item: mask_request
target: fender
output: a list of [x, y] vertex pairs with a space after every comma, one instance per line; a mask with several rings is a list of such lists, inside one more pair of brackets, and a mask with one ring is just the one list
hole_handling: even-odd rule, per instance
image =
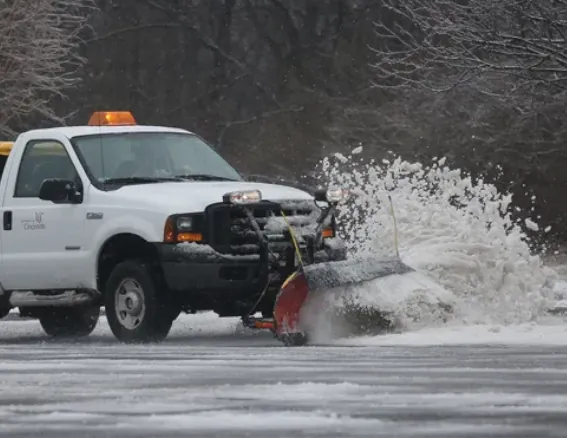
[[158, 233], [155, 225], [148, 219], [138, 216], [129, 214], [125, 215], [121, 215], [111, 219], [107, 219], [90, 240], [89, 247], [90, 258], [89, 263], [87, 287], [97, 289], [97, 280], [98, 260], [100, 253], [106, 242], [116, 235], [125, 233], [137, 235], [148, 242], [157, 242], [162, 240], [163, 236], [163, 229]]

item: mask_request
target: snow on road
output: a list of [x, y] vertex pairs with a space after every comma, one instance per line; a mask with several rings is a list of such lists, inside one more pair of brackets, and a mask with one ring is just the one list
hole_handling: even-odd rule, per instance
[[80, 341], [56, 342], [45, 338], [37, 321], [0, 322], [0, 436], [87, 437], [119, 436], [272, 437], [304, 436], [395, 437], [564, 437], [567, 406], [567, 325], [552, 322], [545, 326], [448, 328], [374, 338], [373, 342], [357, 338], [340, 345], [287, 348], [280, 346], [268, 333], [252, 334], [238, 328], [236, 320], [220, 320], [209, 314], [181, 317], [165, 344], [149, 346], [122, 346], [113, 339], [104, 320], [91, 337]]

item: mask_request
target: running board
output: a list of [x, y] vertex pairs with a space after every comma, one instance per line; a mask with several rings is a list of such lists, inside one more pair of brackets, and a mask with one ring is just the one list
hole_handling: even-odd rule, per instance
[[31, 291], [12, 291], [8, 300], [12, 307], [30, 307], [59, 306], [68, 307], [92, 302], [96, 299], [93, 293], [85, 291], [79, 291], [70, 290], [66, 291], [63, 291], [52, 294], [39, 293]]

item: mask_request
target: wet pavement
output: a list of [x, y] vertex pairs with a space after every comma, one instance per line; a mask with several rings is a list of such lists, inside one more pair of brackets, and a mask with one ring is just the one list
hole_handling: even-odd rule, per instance
[[567, 428], [567, 347], [547, 346], [446, 346], [318, 347], [284, 348], [268, 334], [248, 334], [228, 329], [210, 334], [181, 325], [163, 344], [152, 346], [123, 346], [114, 341], [103, 321], [95, 334], [79, 342], [52, 342], [44, 336], [37, 322], [2, 322], [0, 329], [0, 436], [85, 437], [283, 437], [515, 437], [565, 437]]

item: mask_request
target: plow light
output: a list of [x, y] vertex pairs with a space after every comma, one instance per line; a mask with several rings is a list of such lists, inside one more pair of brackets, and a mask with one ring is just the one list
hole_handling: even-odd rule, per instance
[[345, 189], [339, 188], [337, 189], [330, 189], [324, 190], [326, 189], [318, 190], [315, 194], [315, 201], [326, 202], [333, 204], [335, 204], [348, 199], [350, 196], [350, 191]]
[[262, 193], [258, 190], [250, 190], [248, 191], [237, 191], [228, 193], [223, 196], [223, 202], [233, 204], [239, 204], [237, 205], [256, 203], [260, 202], [262, 199]]

